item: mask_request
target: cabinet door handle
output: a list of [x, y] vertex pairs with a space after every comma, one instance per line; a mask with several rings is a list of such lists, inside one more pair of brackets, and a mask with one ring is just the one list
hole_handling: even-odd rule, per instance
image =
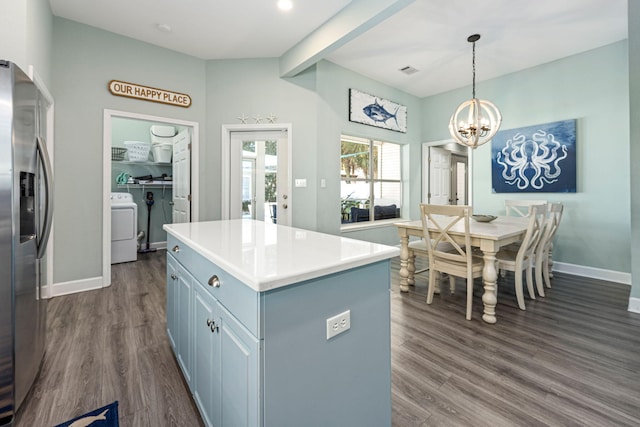
[[215, 288], [219, 288], [221, 285], [221, 283], [217, 275], [213, 275], [208, 281], [208, 285]]
[[170, 276], [172, 280], [176, 280], [178, 278], [176, 274], [175, 273], [171, 273], [171, 275]]
[[209, 319], [207, 319], [207, 326], [208, 326], [210, 327], [213, 322]]
[[218, 325], [213, 321], [212, 320], [210, 327], [211, 332], [214, 333], [218, 331]]
[[175, 245], [172, 249], [173, 252], [178, 253], [180, 250], [179, 245]]

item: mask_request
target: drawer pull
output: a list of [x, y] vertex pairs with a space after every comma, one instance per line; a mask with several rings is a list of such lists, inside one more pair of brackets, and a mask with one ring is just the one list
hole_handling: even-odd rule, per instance
[[219, 288], [221, 285], [221, 283], [217, 275], [213, 275], [208, 281], [208, 285], [215, 288]]
[[171, 275], [170, 276], [172, 280], [176, 280], [178, 278], [176, 274], [175, 273], [171, 273]]
[[180, 250], [179, 245], [175, 245], [172, 249], [172, 251], [176, 253], [180, 252]]

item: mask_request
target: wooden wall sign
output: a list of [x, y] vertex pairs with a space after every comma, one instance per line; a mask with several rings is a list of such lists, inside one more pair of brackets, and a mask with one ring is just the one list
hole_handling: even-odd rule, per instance
[[113, 95], [145, 100], [188, 108], [191, 104], [191, 99], [189, 95], [141, 85], [114, 80], [111, 80], [108, 85], [109, 90]]

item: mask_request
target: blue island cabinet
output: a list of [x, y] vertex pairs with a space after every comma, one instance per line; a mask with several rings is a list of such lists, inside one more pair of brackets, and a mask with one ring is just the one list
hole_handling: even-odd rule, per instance
[[[220, 427], [263, 426], [269, 427], [308, 426], [391, 426], [390, 297], [390, 259], [376, 260], [371, 263], [308, 278], [261, 290], [247, 284], [221, 266], [224, 262], [214, 262], [200, 253], [201, 248], [168, 233], [167, 278], [167, 330], [172, 347], [205, 425]], [[328, 319], [347, 311], [350, 315], [350, 327], [340, 334], [327, 339]]]

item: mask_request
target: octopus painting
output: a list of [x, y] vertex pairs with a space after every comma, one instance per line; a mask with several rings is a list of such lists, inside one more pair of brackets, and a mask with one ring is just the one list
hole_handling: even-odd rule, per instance
[[[502, 132], [501, 138], [494, 138], [493, 144], [493, 168], [494, 192], [515, 192], [519, 191], [540, 192], [552, 192], [556, 191], [575, 192], [575, 120], [570, 120], [539, 126], [533, 126], [525, 128]], [[495, 191], [498, 186], [503, 191]], [[500, 185], [495, 185], [498, 180]]]

